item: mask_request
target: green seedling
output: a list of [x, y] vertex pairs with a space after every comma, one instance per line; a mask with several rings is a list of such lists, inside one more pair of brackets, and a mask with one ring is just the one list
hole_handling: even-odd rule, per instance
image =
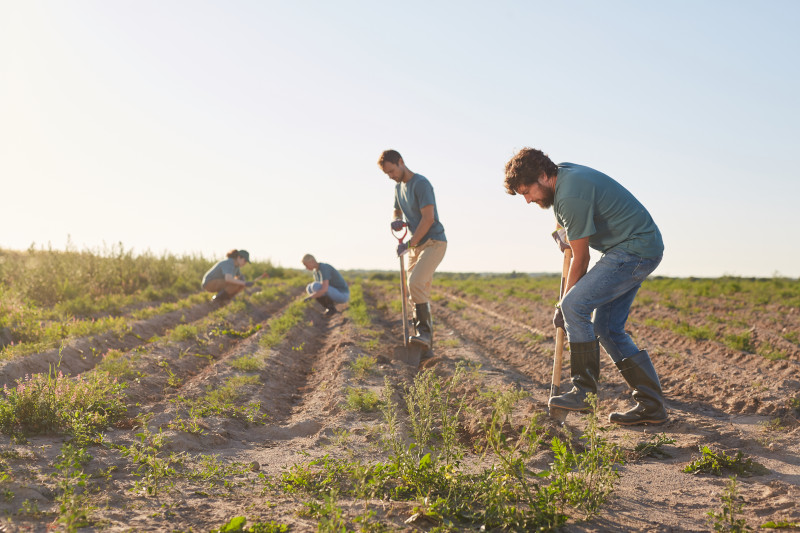
[[723, 505], [719, 511], [710, 511], [706, 514], [709, 516], [709, 523], [715, 532], [733, 532], [737, 533], [741, 532], [752, 531], [752, 528], [748, 526], [744, 518], [740, 517], [744, 504], [744, 499], [739, 495], [736, 476], [731, 476], [720, 498]]
[[700, 458], [688, 464], [682, 472], [694, 474], [705, 473], [721, 476], [724, 471], [747, 477], [755, 475], [763, 475], [769, 472], [767, 468], [749, 458], [745, 459], [743, 452], [737, 451], [736, 456], [729, 456], [724, 451], [716, 452], [704, 445], [700, 450], [702, 454]]

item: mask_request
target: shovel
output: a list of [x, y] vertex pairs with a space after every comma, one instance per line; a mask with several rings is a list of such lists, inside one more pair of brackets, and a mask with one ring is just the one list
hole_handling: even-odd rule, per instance
[[[556, 342], [550, 392], [550, 398], [560, 395], [560, 388], [563, 358], [563, 351], [566, 334], [564, 328], [557, 328], [556, 337]], [[572, 256], [572, 251], [558, 230], [553, 233], [553, 237], [559, 245], [564, 254], [561, 279], [559, 293], [559, 301], [563, 298]], [[549, 416], [560, 424], [564, 424], [569, 411], [561, 408], [548, 406]]]
[[[394, 346], [392, 359], [401, 361], [416, 368], [418, 367], [421, 359], [421, 348], [413, 345], [409, 345], [409, 325], [407, 304], [408, 296], [404, 258], [401, 254], [399, 258], [400, 262], [400, 276], [403, 329], [403, 346]], [[399, 244], [401, 245], [408, 232], [407, 226], [403, 234], [399, 236], [392, 230], [393, 236], [398, 239]]]

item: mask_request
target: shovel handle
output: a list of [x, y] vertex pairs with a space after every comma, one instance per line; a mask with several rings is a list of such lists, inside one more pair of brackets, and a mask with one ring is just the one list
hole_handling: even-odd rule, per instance
[[[566, 331], [562, 328], [557, 328], [556, 337], [556, 343], [551, 383], [551, 397], [559, 395], [563, 360], [563, 350], [566, 337]], [[564, 249], [564, 257], [562, 269], [562, 275], [559, 292], [559, 301], [563, 298], [572, 256], [572, 252], [571, 248]]]

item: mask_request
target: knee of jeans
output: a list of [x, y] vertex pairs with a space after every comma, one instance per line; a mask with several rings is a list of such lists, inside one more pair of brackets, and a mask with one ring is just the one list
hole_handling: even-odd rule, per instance
[[323, 285], [317, 282], [312, 282], [307, 285], [306, 290], [308, 294], [312, 294], [320, 289]]
[[577, 300], [569, 294], [562, 299], [561, 304], [562, 312], [568, 323], [570, 318], [574, 321], [574, 320], [582, 318], [588, 320], [590, 319], [593, 310], [583, 305], [581, 301]]

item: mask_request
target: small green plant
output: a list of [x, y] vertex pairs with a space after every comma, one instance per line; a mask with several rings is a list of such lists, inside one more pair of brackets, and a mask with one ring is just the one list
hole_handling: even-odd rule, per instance
[[745, 459], [743, 452], [737, 451], [736, 456], [729, 456], [724, 451], [716, 452], [704, 445], [700, 450], [702, 454], [700, 458], [688, 464], [682, 472], [694, 474], [703, 473], [708, 473], [716, 475], [722, 475], [723, 471], [729, 471], [741, 476], [763, 475], [769, 472], [765, 467], [749, 458]]
[[255, 522], [252, 526], [246, 527], [247, 520], [245, 517], [239, 516], [233, 518], [218, 528], [210, 530], [210, 533], [285, 533], [290, 529], [287, 525], [278, 523], [274, 521], [266, 522]]
[[647, 457], [667, 458], [672, 456], [662, 448], [667, 444], [674, 444], [676, 439], [668, 437], [663, 433], [660, 434], [652, 435], [648, 441], [640, 442], [634, 449], [634, 457], [638, 458]]
[[769, 360], [782, 360], [787, 358], [787, 356], [781, 349], [774, 347], [769, 341], [765, 341], [756, 350], [758, 354], [765, 358]]
[[228, 362], [231, 367], [243, 372], [253, 372], [259, 370], [262, 366], [261, 361], [255, 357], [247, 355], [243, 355]]
[[748, 330], [741, 333], [725, 335], [724, 340], [725, 345], [735, 350], [749, 352], [753, 352], [755, 348], [753, 342], [752, 331]]
[[168, 337], [173, 341], [178, 342], [188, 340], [193, 340], [197, 339], [199, 331], [198, 326], [194, 325], [186, 324], [180, 324], [173, 329]]
[[148, 414], [141, 417], [140, 422], [142, 430], [134, 436], [139, 440], [128, 447], [118, 446], [123, 456], [129, 458], [136, 468], [133, 474], [141, 479], [134, 484], [133, 490], [137, 492], [143, 490], [149, 496], [157, 496], [163, 488], [171, 488], [172, 484], [167, 480], [177, 474], [173, 465], [182, 461], [180, 457], [171, 452], [167, 457], [163, 457], [162, 448], [166, 443], [166, 439], [163, 435], [160, 427], [155, 434], [148, 426], [148, 422], [152, 416]]
[[346, 392], [347, 398], [346, 403], [346, 407], [351, 410], [368, 412], [373, 411], [377, 408], [379, 401], [377, 394], [369, 390], [361, 388], [349, 387]]
[[356, 379], [362, 379], [373, 370], [377, 360], [374, 357], [366, 355], [362, 355], [349, 365]]
[[175, 388], [179, 388], [182, 382], [182, 379], [176, 375], [169, 367], [169, 363], [165, 360], [161, 360], [156, 365], [164, 369], [167, 374], [167, 382], [168, 386]]
[[800, 522], [778, 521], [769, 521], [760, 525], [760, 529], [800, 529]]
[[55, 464], [57, 484], [59, 491], [56, 497], [59, 507], [57, 522], [63, 525], [66, 531], [75, 532], [77, 528], [89, 525], [88, 515], [93, 508], [89, 503], [87, 488], [88, 475], [83, 470], [83, 465], [93, 458], [84, 449], [67, 443], [63, 445]]
[[739, 495], [736, 477], [731, 475], [720, 498], [722, 505], [721, 511], [708, 511], [709, 523], [715, 532], [730, 532], [739, 533], [753, 530], [746, 523], [744, 518], [740, 517], [744, 504], [743, 498]]

